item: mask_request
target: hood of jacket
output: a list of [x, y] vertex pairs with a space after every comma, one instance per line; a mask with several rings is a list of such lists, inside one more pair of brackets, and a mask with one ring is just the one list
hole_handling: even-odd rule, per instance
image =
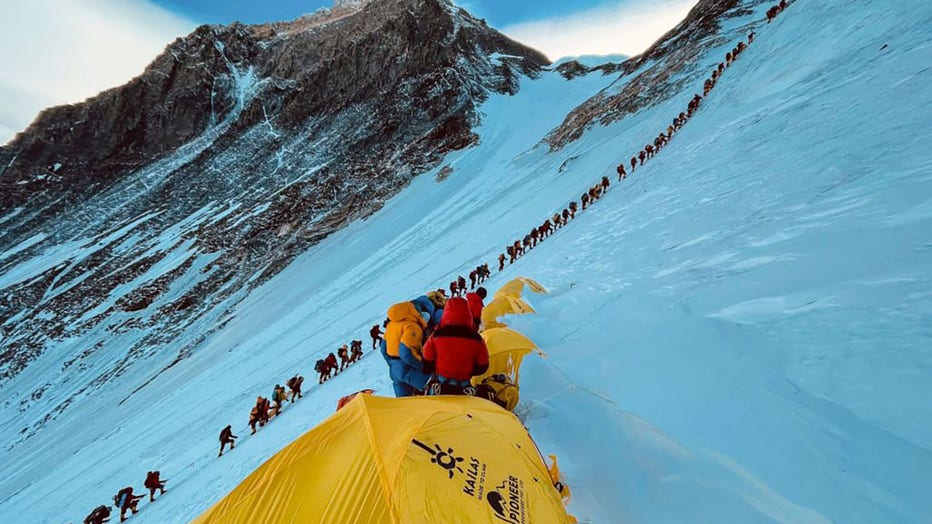
[[427, 325], [421, 315], [412, 302], [407, 301], [392, 305], [387, 312], [387, 316], [391, 322], [413, 322], [423, 326]]
[[447, 300], [446, 304], [440, 324], [442, 326], [448, 326], [452, 325], [474, 327], [474, 322], [467, 300], [459, 297], [454, 297]]

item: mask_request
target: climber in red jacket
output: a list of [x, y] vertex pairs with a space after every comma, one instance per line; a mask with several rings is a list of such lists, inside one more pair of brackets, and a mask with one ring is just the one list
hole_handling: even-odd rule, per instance
[[468, 293], [465, 298], [466, 298], [470, 312], [474, 320], [475, 327], [478, 331], [481, 321], [481, 317], [484, 306], [483, 300], [487, 297], [487, 290], [483, 287], [480, 286], [475, 292]]
[[489, 363], [488, 349], [484, 341], [474, 327], [474, 320], [466, 298], [451, 298], [447, 303], [439, 326], [424, 345], [422, 356], [423, 372], [436, 374], [430, 385], [430, 394], [468, 394], [471, 387], [470, 380], [472, 376], [484, 374], [487, 370]]

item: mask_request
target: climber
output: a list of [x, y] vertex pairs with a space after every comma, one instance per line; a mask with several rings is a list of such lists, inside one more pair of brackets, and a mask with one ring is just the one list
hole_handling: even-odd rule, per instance
[[599, 183], [590, 188], [588, 192], [590, 196], [590, 205], [600, 198], [602, 193], [602, 187]]
[[372, 339], [372, 346], [373, 350], [377, 348], [377, 344], [382, 338], [382, 333], [378, 324], [375, 324], [370, 330], [370, 336]]
[[350, 362], [355, 362], [359, 360], [363, 356], [362, 341], [354, 341], [358, 343], [354, 344], [351, 349], [351, 353]]
[[272, 412], [271, 416], [277, 415], [281, 410], [283, 404], [287, 399], [287, 395], [285, 391], [285, 388], [278, 384], [273, 388], [272, 401], [274, 403], [271, 407]]
[[607, 191], [610, 185], [610, 181], [608, 177], [607, 176], [603, 176], [601, 180], [601, 182], [602, 192]]
[[436, 327], [439, 323], [442, 316], [442, 310], [447, 300], [446, 295], [438, 291], [432, 291], [416, 298], [412, 302], [419, 313], [424, 316], [427, 322], [427, 327], [424, 334], [425, 339]]
[[468, 273], [468, 277], [470, 282], [470, 287], [468, 288], [472, 291], [475, 287], [477, 276], [477, 272], [475, 268]]
[[259, 409], [258, 404], [252, 407], [250, 413], [248, 421], [248, 425], [251, 430], [251, 434], [255, 434], [257, 430], [256, 429], [256, 425], [260, 423]]
[[541, 236], [541, 232], [540, 229], [535, 227], [531, 230], [530, 234], [531, 240], [531, 248], [536, 247], [537, 244]]
[[570, 218], [573, 219], [575, 218], [575, 213], [577, 210], [577, 205], [575, 201], [573, 201], [569, 203]]
[[120, 490], [114, 497], [115, 506], [120, 509], [120, 521], [124, 522], [126, 518], [125, 514], [127, 510], [131, 510], [132, 514], [138, 513], [137, 507], [138, 503], [145, 495], [133, 495], [133, 488], [128, 486]]
[[109, 506], [101, 505], [97, 507], [84, 519], [83, 524], [103, 524], [110, 521], [109, 520], [111, 513]]
[[637, 164], [637, 158], [636, 156], [632, 156], [631, 161], [630, 161], [632, 173], [635, 169]]
[[150, 502], [154, 502], [155, 491], [159, 489], [160, 495], [164, 495], [165, 491], [165, 486], [166, 480], [160, 479], [160, 471], [149, 471], [147, 474], [144, 485], [150, 492]]
[[325, 380], [330, 378], [335, 375], [338, 367], [337, 359], [335, 355], [331, 351], [325, 359], [325, 363], [327, 368], [327, 375]]
[[315, 364], [314, 370], [319, 373], [319, 384], [322, 384], [325, 380], [326, 372], [327, 368], [326, 363], [324, 359], [318, 359]]
[[[303, 383], [304, 378], [299, 375], [295, 375], [289, 379], [286, 383], [291, 392], [291, 400], [292, 404], [297, 398], [302, 398], [301, 386]], [[361, 353], [361, 347], [360, 350]]]
[[[499, 265], [498, 271], [502, 271], [504, 268], [505, 262], [505, 258], [506, 258], [504, 253], [500, 253], [498, 257]], [[510, 246], [506, 249], [508, 249], [510, 255]], [[513, 262], [513, 258], [512, 256], [512, 260]]]
[[475, 328], [478, 330], [480, 328], [482, 312], [484, 305], [483, 301], [487, 296], [487, 291], [484, 287], [480, 287], [473, 293], [466, 294], [466, 299], [475, 324]]
[[465, 294], [466, 290], [466, 279], [461, 275], [460, 274], [457, 278], [458, 292], [459, 296], [463, 296]]
[[345, 344], [338, 348], [337, 355], [339, 356], [340, 362], [338, 372], [342, 372], [349, 363], [349, 355], [348, 348], [346, 344]]
[[427, 320], [416, 308], [412, 302], [403, 302], [392, 305], [388, 310], [387, 315], [390, 321], [386, 328], [384, 338], [379, 348], [389, 367], [389, 375], [393, 383], [393, 387], [396, 397], [404, 397], [413, 395], [417, 392], [424, 390], [430, 377], [421, 371], [421, 350], [424, 331], [427, 326]]
[[582, 206], [582, 210], [585, 210], [590, 201], [589, 193], [587, 192], [588, 193], [583, 193], [581, 197]]
[[626, 178], [627, 174], [625, 167], [623, 163], [622, 163], [617, 166], [616, 170], [618, 174], [618, 180], [620, 181], [625, 178]]
[[423, 372], [436, 374], [431, 383], [430, 394], [470, 394], [474, 391], [470, 383], [470, 377], [486, 373], [489, 363], [488, 350], [484, 341], [473, 326], [474, 322], [466, 299], [451, 299], [446, 308], [440, 326], [425, 344], [423, 358]]
[[638, 157], [640, 161], [640, 164], [638, 165], [643, 165], [647, 154], [644, 150], [642, 150], [638, 153]]
[[220, 433], [219, 439], [221, 443], [220, 454], [219, 452], [218, 457], [222, 455], [223, 450], [226, 444], [230, 444], [230, 448], [231, 450], [235, 448], [235, 444], [234, 439], [238, 438], [235, 434], [234, 436], [231, 429], [231, 425], [227, 425]]
[[251, 434], [255, 434], [257, 423], [260, 427], [264, 427], [269, 418], [268, 415], [268, 408], [266, 403], [266, 399], [258, 395], [256, 403], [250, 411], [249, 424], [251, 430]]

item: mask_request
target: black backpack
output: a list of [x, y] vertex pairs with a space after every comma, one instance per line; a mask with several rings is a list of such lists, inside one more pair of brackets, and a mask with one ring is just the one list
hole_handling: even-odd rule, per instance
[[325, 364], [323, 359], [320, 359], [316, 362], [314, 370], [318, 372], [322, 372], [323, 368], [324, 368]]

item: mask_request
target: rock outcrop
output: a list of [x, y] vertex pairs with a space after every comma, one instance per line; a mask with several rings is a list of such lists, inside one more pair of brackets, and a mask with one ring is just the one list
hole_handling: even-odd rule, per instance
[[[120, 358], [97, 376], [100, 381], [121, 373], [135, 359], [158, 350], [195, 322], [204, 334], [224, 322], [226, 312], [253, 288], [288, 264], [295, 256], [354, 219], [371, 214], [415, 176], [434, 167], [447, 152], [467, 147], [476, 142], [477, 106], [492, 93], [515, 93], [521, 76], [535, 76], [548, 62], [542, 54], [516, 43], [445, 0], [384, 0], [376, 2], [345, 2], [292, 22], [257, 25], [203, 26], [171, 44], [139, 77], [82, 103], [48, 109], [0, 152], [0, 372], [0, 382], [14, 376], [49, 347], [56, 346], [67, 369], [104, 346], [118, 346]], [[197, 344], [195, 339], [177, 351], [180, 360]], [[81, 348], [60, 343], [81, 338]]]
[[[756, 4], [773, 3], [769, 0], [700, 0], [683, 21], [667, 33], [642, 54], [631, 58], [618, 65], [612, 64], [601, 66], [604, 73], [621, 71], [621, 75], [613, 85], [603, 90], [569, 113], [561, 125], [548, 134], [546, 141], [552, 151], [559, 150], [580, 137], [595, 124], [608, 125], [680, 92], [684, 85], [708, 75], [711, 71], [696, 62], [696, 57], [704, 56], [706, 49], [742, 38], [750, 28], [760, 23], [758, 18], [749, 18], [746, 25], [738, 24], [726, 31], [722, 30], [722, 21], [743, 16], [749, 13]], [[567, 79], [586, 73], [570, 62], [562, 65], [560, 71]]]

